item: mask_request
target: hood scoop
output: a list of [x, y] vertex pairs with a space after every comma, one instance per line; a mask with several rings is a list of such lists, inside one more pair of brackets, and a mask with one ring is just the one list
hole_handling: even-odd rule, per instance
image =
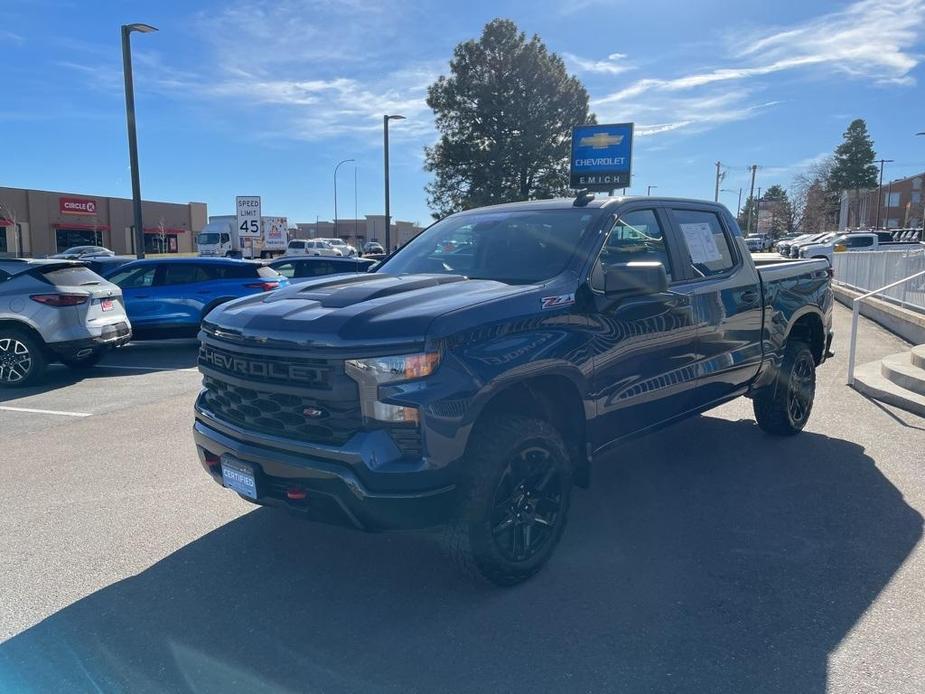
[[358, 303], [401, 294], [432, 287], [465, 281], [465, 277], [461, 275], [412, 275], [406, 276], [372, 275], [368, 277], [362, 277], [360, 281], [340, 282], [322, 285], [315, 284], [299, 292], [299, 298], [318, 302], [323, 308], [340, 308], [354, 305]]

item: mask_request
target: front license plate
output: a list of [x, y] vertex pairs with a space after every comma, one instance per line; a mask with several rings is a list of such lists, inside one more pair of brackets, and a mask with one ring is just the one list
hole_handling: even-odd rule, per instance
[[251, 499], [257, 499], [257, 494], [255, 477], [253, 468], [251, 465], [227, 456], [222, 456], [221, 462], [223, 482], [224, 486], [233, 490]]
[[109, 311], [113, 309], [113, 299], [101, 299], [101, 307], [102, 311]]

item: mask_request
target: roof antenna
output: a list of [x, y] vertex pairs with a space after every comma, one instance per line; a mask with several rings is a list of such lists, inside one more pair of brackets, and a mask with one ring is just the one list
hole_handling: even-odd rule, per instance
[[587, 205], [590, 201], [594, 200], [594, 194], [588, 189], [582, 189], [577, 192], [576, 197], [573, 203], [573, 207], [583, 207]]

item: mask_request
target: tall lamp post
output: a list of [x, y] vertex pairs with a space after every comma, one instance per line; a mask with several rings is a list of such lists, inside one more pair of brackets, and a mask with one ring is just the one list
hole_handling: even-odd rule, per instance
[[[738, 192], [738, 198], [736, 215], [736, 219], [738, 219], [739, 213], [741, 209], [741, 203], [742, 191], [743, 191], [742, 187], [739, 187]], [[735, 193], [736, 191], [733, 189], [721, 189], [721, 192]]]
[[136, 23], [121, 26], [121, 34], [123, 58], [124, 85], [131, 174], [133, 202], [134, 237], [136, 249], [136, 255], [138, 259], [144, 259], [144, 236], [138, 160], [134, 96], [130, 36], [132, 32], [147, 33], [158, 31], [155, 27], [141, 23]]
[[658, 187], [657, 185], [648, 185], [647, 188], [647, 196], [650, 196], [651, 194], [651, 190]]
[[879, 229], [880, 227], [882, 200], [882, 186], [884, 166], [885, 163], [893, 163], [894, 160], [879, 159], [880, 168], [878, 190], [878, 194], [876, 218], [876, 223], [875, 228]]
[[389, 146], [389, 121], [405, 119], [404, 115], [383, 115], [384, 141], [384, 187], [385, 209], [384, 219], [385, 223], [385, 246], [386, 254], [391, 253], [390, 240], [390, 201]]
[[334, 236], [338, 238], [338, 211], [337, 188], [337, 171], [342, 164], [350, 162], [355, 162], [353, 158], [347, 159], [338, 162], [334, 169], [334, 173], [333, 177], [334, 183]]

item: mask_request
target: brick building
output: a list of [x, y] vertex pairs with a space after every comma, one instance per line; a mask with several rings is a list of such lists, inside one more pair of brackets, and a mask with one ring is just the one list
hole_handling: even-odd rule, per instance
[[[332, 221], [319, 221], [312, 223], [300, 223], [296, 225], [298, 230], [292, 238], [339, 238], [357, 248], [361, 248], [367, 241], [377, 241], [385, 246], [385, 220], [384, 215], [367, 215], [362, 219], [337, 219], [337, 229]], [[393, 220], [390, 225], [390, 240], [393, 248], [404, 245], [420, 233], [423, 228], [411, 222]]]
[[921, 227], [925, 208], [925, 191], [923, 187], [925, 172], [891, 181], [878, 188], [861, 191], [859, 217], [857, 213], [857, 199], [855, 191], [842, 191], [839, 218], [839, 228], [872, 227], [877, 226], [877, 216], [878, 199], [880, 204], [879, 227], [884, 228], [900, 228]]

